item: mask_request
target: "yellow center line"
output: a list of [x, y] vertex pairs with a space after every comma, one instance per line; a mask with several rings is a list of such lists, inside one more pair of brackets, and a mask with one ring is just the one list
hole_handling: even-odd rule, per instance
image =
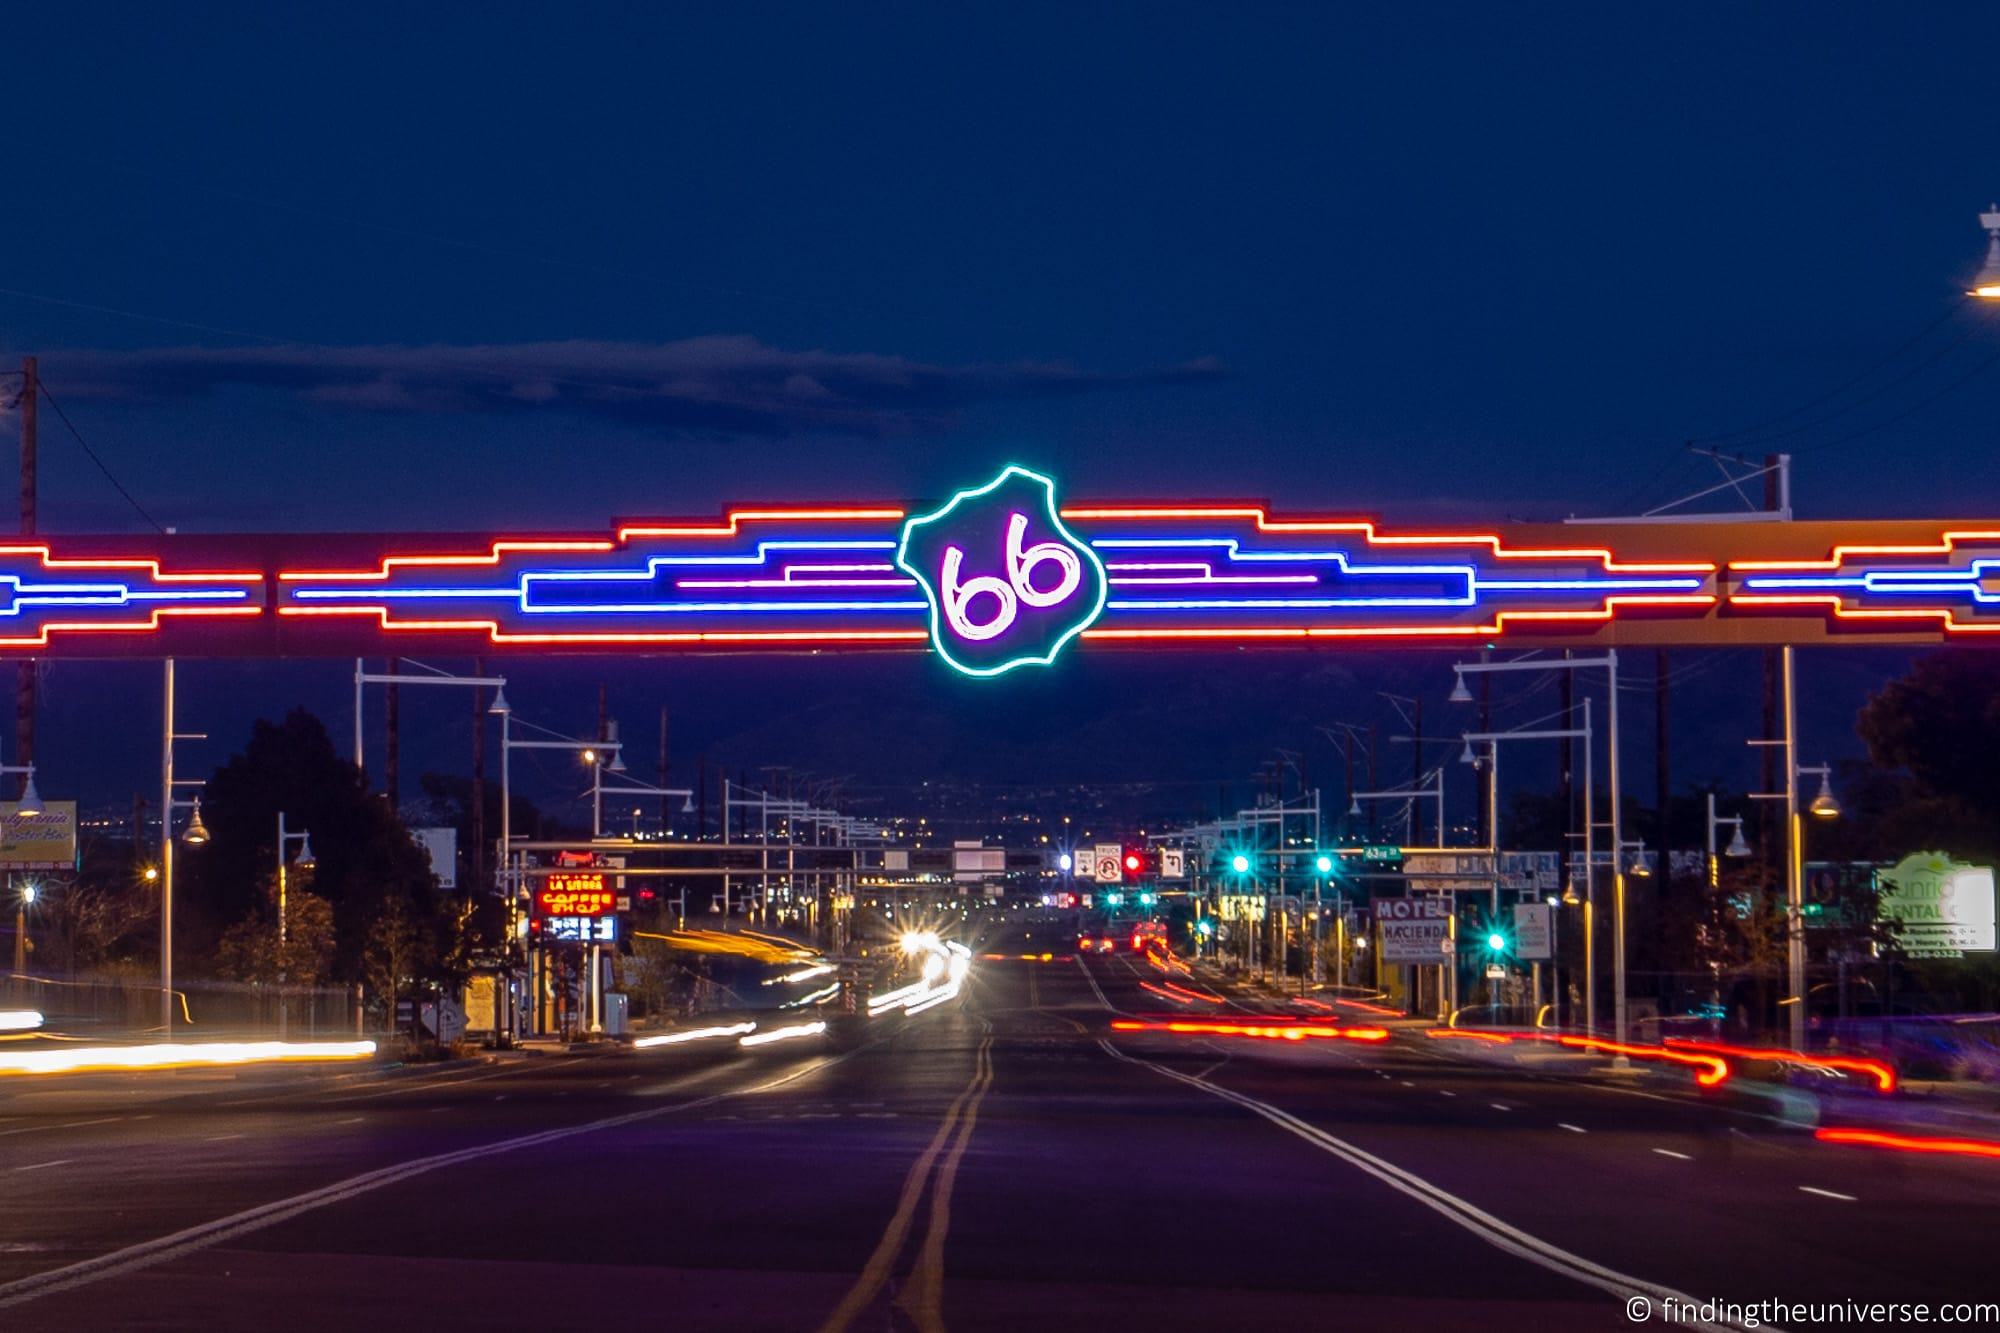
[[990, 1035], [980, 1048], [975, 1094], [967, 1107], [954, 1142], [938, 1172], [932, 1195], [926, 1235], [909, 1285], [897, 1302], [910, 1314], [920, 1333], [944, 1333], [941, 1308], [944, 1271], [943, 1256], [956, 1173], [976, 1126], [980, 1106], [994, 1079]]
[[895, 1212], [853, 1287], [820, 1327], [820, 1333], [842, 1333], [857, 1315], [871, 1303], [879, 1293], [901, 1248], [932, 1168], [968, 1102], [980, 1086], [985, 1057], [992, 1040], [990, 1029], [980, 1045], [973, 1077], [948, 1108], [938, 1130], [906, 1174]]

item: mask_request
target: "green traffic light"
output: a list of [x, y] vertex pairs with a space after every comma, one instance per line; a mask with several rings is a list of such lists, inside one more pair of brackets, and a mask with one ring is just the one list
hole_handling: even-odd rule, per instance
[[1486, 941], [1489, 949], [1495, 953], [1504, 952], [1507, 944], [1506, 937], [1501, 933], [1496, 931], [1489, 934]]
[[1323, 875], [1331, 874], [1334, 867], [1334, 862], [1331, 856], [1323, 854], [1318, 856], [1315, 863], [1317, 870]]
[[1233, 871], [1238, 874], [1243, 874], [1248, 872], [1250, 868], [1250, 862], [1248, 857], [1242, 854], [1238, 854], [1232, 857], [1231, 866]]

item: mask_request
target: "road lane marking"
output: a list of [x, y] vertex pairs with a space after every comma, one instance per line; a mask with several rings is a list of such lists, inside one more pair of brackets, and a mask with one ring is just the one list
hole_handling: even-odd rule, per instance
[[1558, 1127], [1566, 1131], [1579, 1134], [1586, 1134], [1588, 1131], [1582, 1127], [1566, 1122], [1558, 1122]]
[[82, 1127], [117, 1122], [125, 1117], [119, 1116], [108, 1117], [49, 1125], [38, 1125], [0, 1131], [0, 1136], [13, 1135], [32, 1132]]
[[1858, 1197], [1810, 1186], [1798, 1186], [1801, 1191], [1810, 1194], [1835, 1200], [1853, 1202], [1858, 1201]]
[[299, 1215], [444, 1168], [650, 1120], [776, 1089], [848, 1059], [850, 1053], [818, 1058], [778, 1078], [760, 1084], [710, 1094], [684, 1102], [625, 1113], [405, 1161], [353, 1176], [317, 1189], [275, 1201], [104, 1254], [0, 1284], [0, 1310], [44, 1296], [147, 1268], [249, 1233], [265, 1229]]
[[1512, 1108], [1506, 1104], [1495, 1102], [1489, 1104], [1492, 1109], [1503, 1112], [1509, 1112]]
[[971, 1101], [961, 1121], [957, 1137], [940, 1168], [934, 1183], [925, 1239], [910, 1281], [898, 1300], [922, 1333], [946, 1333], [940, 1309], [944, 1276], [943, 1251], [949, 1227], [951, 1199], [959, 1166], [976, 1126], [979, 1110], [995, 1079], [990, 1035], [983, 1049], [983, 1083]]
[[1657, 1147], [1651, 1149], [1652, 1153], [1683, 1161], [1690, 1161], [1694, 1159], [1688, 1154]]
[[1409, 1080], [1399, 1080], [1400, 1085], [1406, 1087], [1414, 1087], [1415, 1085], [1413, 1081]]
[[206, 1142], [218, 1142], [244, 1138], [246, 1136], [242, 1133], [231, 1133], [207, 1137]]
[[334, 1122], [336, 1124], [351, 1124], [360, 1123], [367, 1118], [364, 1116], [354, 1116]]
[[[900, 1253], [907, 1231], [932, 1170], [965, 1106], [980, 1085], [981, 1069], [976, 1059], [974, 1075], [948, 1107], [936, 1133], [907, 1171], [900, 1191], [897, 1206], [875, 1248], [853, 1286], [821, 1326], [821, 1333], [841, 1333], [875, 1298], [888, 1277], [895, 1258]], [[982, 1058], [992, 1045], [990, 1030], [978, 1047]]]
[[1449, 1090], [1440, 1090], [1440, 1095], [1449, 1098], [1454, 1098], [1458, 1095], [1454, 1092]]
[[[1100, 1045], [1116, 1059], [1145, 1068], [1239, 1106], [1384, 1183], [1501, 1250], [1547, 1270], [1626, 1300], [1644, 1296], [1657, 1306], [1671, 1299], [1698, 1309], [1690, 1297], [1670, 1287], [1639, 1279], [1591, 1261], [1520, 1229], [1431, 1183], [1426, 1179], [1331, 1134], [1271, 1104], [1153, 1062], [1120, 1052], [1108, 1039], [1100, 1038]], [[1683, 1325], [1723, 1333], [1727, 1325], [1691, 1323]]]
[[12, 1168], [16, 1172], [27, 1172], [66, 1164], [76, 1159], [58, 1159], [49, 1161]]

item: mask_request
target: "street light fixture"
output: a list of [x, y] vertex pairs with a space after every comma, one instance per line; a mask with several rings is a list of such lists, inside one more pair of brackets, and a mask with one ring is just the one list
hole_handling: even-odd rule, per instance
[[1454, 704], [1468, 704], [1473, 702], [1473, 697], [1466, 684], [1463, 671], [1459, 670], [1455, 675], [1455, 685], [1448, 697], [1448, 701]]
[[190, 846], [198, 846], [206, 844], [210, 839], [210, 834], [202, 820], [199, 798], [193, 801], [189, 824], [182, 836], [183, 842]]
[[1980, 214], [1980, 223], [1989, 233], [1989, 245], [1985, 261], [1974, 281], [1974, 285], [1968, 294], [1981, 299], [2000, 299], [2000, 203], [1989, 204], [1989, 209]]
[[1802, 766], [1799, 771], [1803, 774], [1816, 773], [1820, 779], [1819, 790], [1808, 806], [1809, 812], [1817, 818], [1828, 821], [1838, 818], [1841, 812], [1830, 786], [1830, 765], [1823, 764], [1812, 766]]

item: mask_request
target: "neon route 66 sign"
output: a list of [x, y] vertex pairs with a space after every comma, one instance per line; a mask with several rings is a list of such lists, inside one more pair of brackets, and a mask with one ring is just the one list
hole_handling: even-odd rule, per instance
[[1100, 558], [1062, 523], [1051, 478], [1012, 464], [982, 486], [959, 491], [940, 508], [905, 521], [894, 563], [918, 582], [929, 604], [931, 645], [951, 667], [969, 676], [992, 677], [1026, 665], [1047, 665], [1104, 612], [1109, 582]]

